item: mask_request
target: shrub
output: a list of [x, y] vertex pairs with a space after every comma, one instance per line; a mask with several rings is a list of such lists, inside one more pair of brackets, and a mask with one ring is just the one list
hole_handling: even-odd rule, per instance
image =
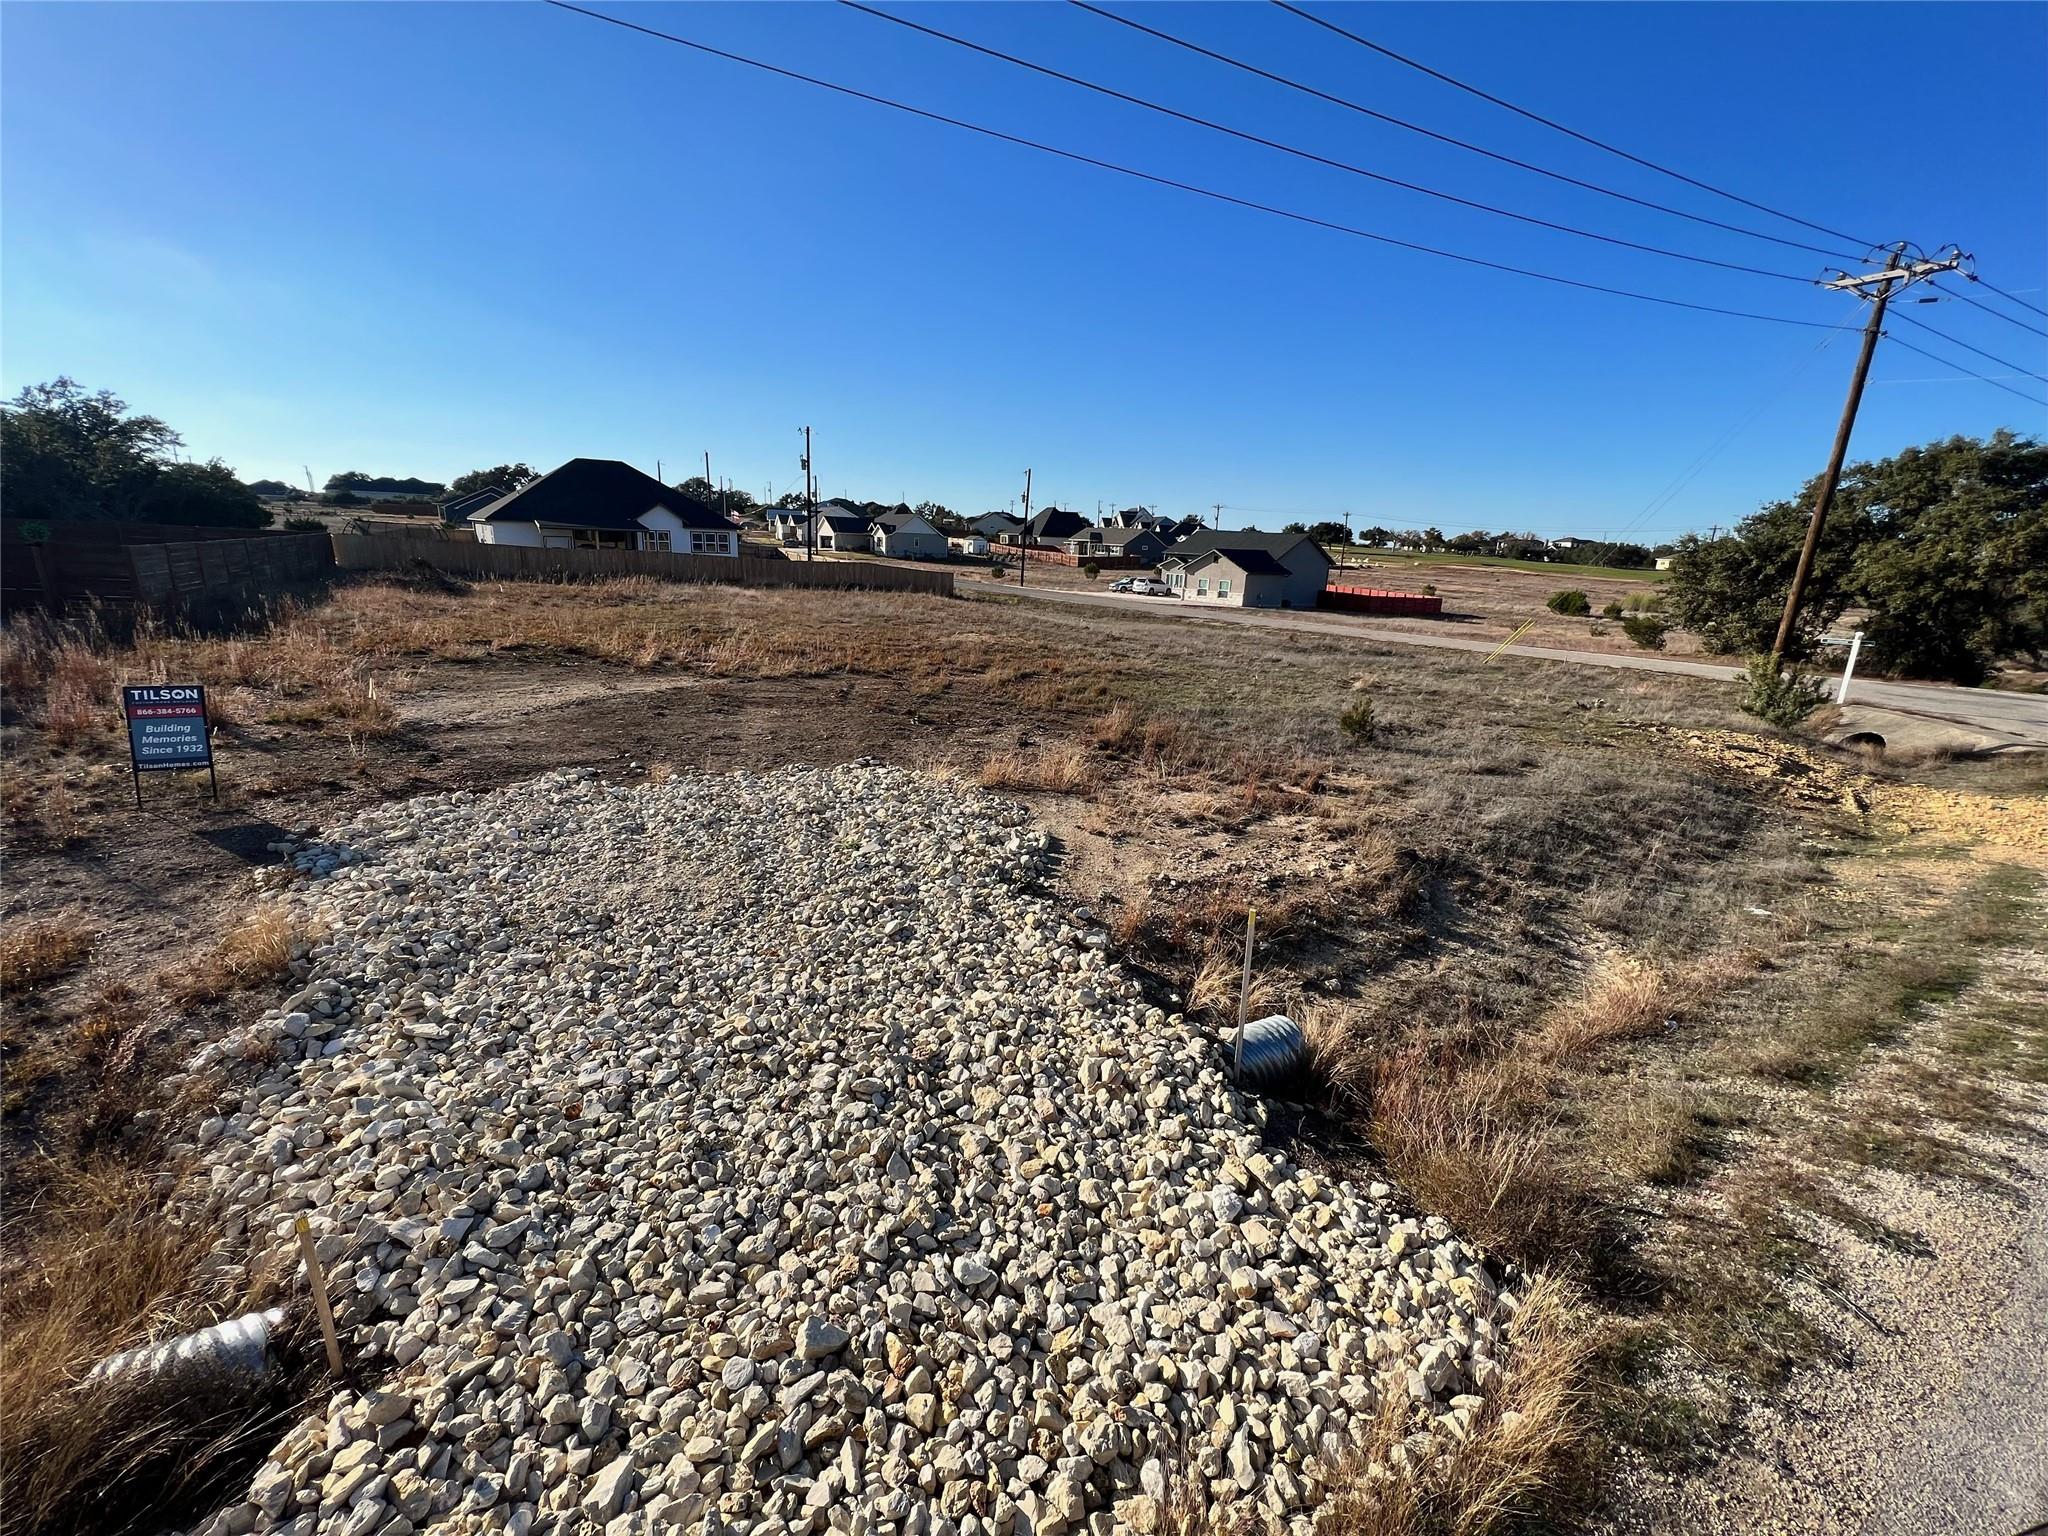
[[1621, 621], [1623, 630], [1638, 647], [1659, 652], [1665, 648], [1665, 639], [1670, 626], [1667, 620], [1650, 613], [1632, 613], [1624, 616]]
[[1369, 695], [1361, 694], [1345, 707], [1338, 719], [1339, 728], [1353, 747], [1368, 744], [1376, 738], [1377, 728], [1373, 703]]
[[1425, 583], [1422, 588], [1422, 594], [1426, 596], [1433, 596], [1437, 595], [1437, 587], [1432, 583]]
[[1581, 589], [1564, 589], [1554, 593], [1546, 600], [1546, 606], [1552, 611], [1561, 615], [1577, 617], [1588, 615], [1592, 610], [1588, 595]]
[[1098, 563], [1091, 561], [1084, 564], [1081, 568], [1082, 574], [1092, 581], [1096, 580], [1101, 572]]
[[1784, 729], [1791, 729], [1820, 706], [1825, 697], [1825, 685], [1822, 680], [1796, 668], [1781, 668], [1769, 654], [1752, 656], [1745, 664], [1744, 695], [1738, 705], [1744, 712]]
[[1660, 612], [1666, 603], [1662, 593], [1638, 591], [1628, 594], [1622, 601], [1622, 606], [1627, 612], [1634, 613]]
[[1601, 608], [1602, 617], [1609, 619], [1619, 619], [1623, 613], [1623, 606], [1619, 601], [1611, 600]]
[[284, 520], [281, 525], [282, 530], [288, 532], [327, 532], [327, 526], [321, 519], [308, 517], [292, 517]]

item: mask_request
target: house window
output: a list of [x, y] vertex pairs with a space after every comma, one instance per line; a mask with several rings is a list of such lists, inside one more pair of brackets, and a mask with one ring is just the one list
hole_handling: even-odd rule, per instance
[[1205, 598], [1208, 594], [1208, 578], [1198, 578], [1196, 588], [1196, 596]]
[[727, 554], [729, 535], [715, 532], [710, 533], [693, 531], [691, 535], [692, 553]]
[[672, 552], [672, 536], [668, 530], [652, 530], [645, 535], [645, 548], [651, 551]]
[[1218, 584], [1217, 594], [1219, 598], [1226, 598], [1230, 595], [1231, 585], [1229, 578], [1220, 578]]

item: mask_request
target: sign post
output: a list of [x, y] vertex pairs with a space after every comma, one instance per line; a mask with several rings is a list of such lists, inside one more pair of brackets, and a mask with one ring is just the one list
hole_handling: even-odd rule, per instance
[[205, 768], [208, 772], [213, 800], [219, 800], [217, 776], [210, 743], [210, 725], [202, 685], [141, 685], [122, 687], [123, 712], [127, 723], [138, 809], [142, 805], [141, 779], [144, 772]]

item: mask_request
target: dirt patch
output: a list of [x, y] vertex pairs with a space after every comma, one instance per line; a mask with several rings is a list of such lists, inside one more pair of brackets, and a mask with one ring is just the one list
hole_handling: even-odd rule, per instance
[[1639, 728], [1718, 772], [1762, 781], [1788, 801], [1818, 810], [1836, 810], [1871, 818], [1874, 828], [1890, 834], [1971, 841], [2034, 854], [2048, 854], [2048, 796], [2029, 793], [1989, 793], [1904, 782], [1888, 782], [1854, 767], [1837, 756], [1795, 743], [1729, 730], [1693, 730], [1649, 724]]

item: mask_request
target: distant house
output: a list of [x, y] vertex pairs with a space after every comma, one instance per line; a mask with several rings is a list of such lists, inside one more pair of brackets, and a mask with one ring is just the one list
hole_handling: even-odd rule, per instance
[[945, 559], [950, 551], [946, 536], [926, 519], [913, 512], [892, 511], [880, 514], [871, 520], [873, 548], [876, 553], [896, 558], [925, 559]]
[[451, 499], [441, 504], [440, 511], [443, 522], [458, 525], [467, 524], [471, 514], [507, 495], [503, 487], [492, 486]]
[[1595, 542], [1589, 539], [1567, 536], [1548, 540], [1548, 547], [1555, 550], [1566, 551], [1571, 551]]
[[836, 552], [867, 551], [873, 547], [873, 534], [869, 520], [854, 512], [820, 509], [815, 548]]
[[1666, 571], [1671, 570], [1675, 556], [1663, 555], [1654, 557], [1654, 570], [1659, 571]]
[[990, 511], [967, 523], [968, 532], [989, 540], [999, 540], [1021, 528], [1022, 520], [1010, 514], [1000, 511]]
[[1228, 606], [1309, 609], [1317, 606], [1328, 579], [1330, 561], [1320, 546], [1306, 534], [1265, 533], [1255, 530], [1202, 530], [1173, 546], [1161, 565], [1167, 587], [1186, 601]]
[[780, 543], [787, 547], [797, 547], [806, 544], [807, 513], [793, 509], [773, 509], [768, 513], [767, 528], [771, 535]]
[[1078, 513], [1051, 506], [1035, 514], [1027, 525], [1004, 536], [1002, 541], [1009, 544], [1028, 544], [1032, 546], [1064, 548], [1068, 540], [1090, 527], [1086, 519]]
[[977, 534], [954, 535], [947, 540], [952, 553], [973, 557], [986, 557], [990, 551], [990, 544], [988, 539]]
[[1158, 565], [1167, 553], [1167, 545], [1151, 528], [1143, 526], [1099, 526], [1085, 529], [1067, 541], [1068, 552], [1080, 558], [1113, 558], [1130, 560], [1147, 567]]
[[546, 548], [621, 549], [738, 557], [739, 533], [716, 509], [670, 487], [621, 461], [577, 458], [468, 514], [479, 543]]

